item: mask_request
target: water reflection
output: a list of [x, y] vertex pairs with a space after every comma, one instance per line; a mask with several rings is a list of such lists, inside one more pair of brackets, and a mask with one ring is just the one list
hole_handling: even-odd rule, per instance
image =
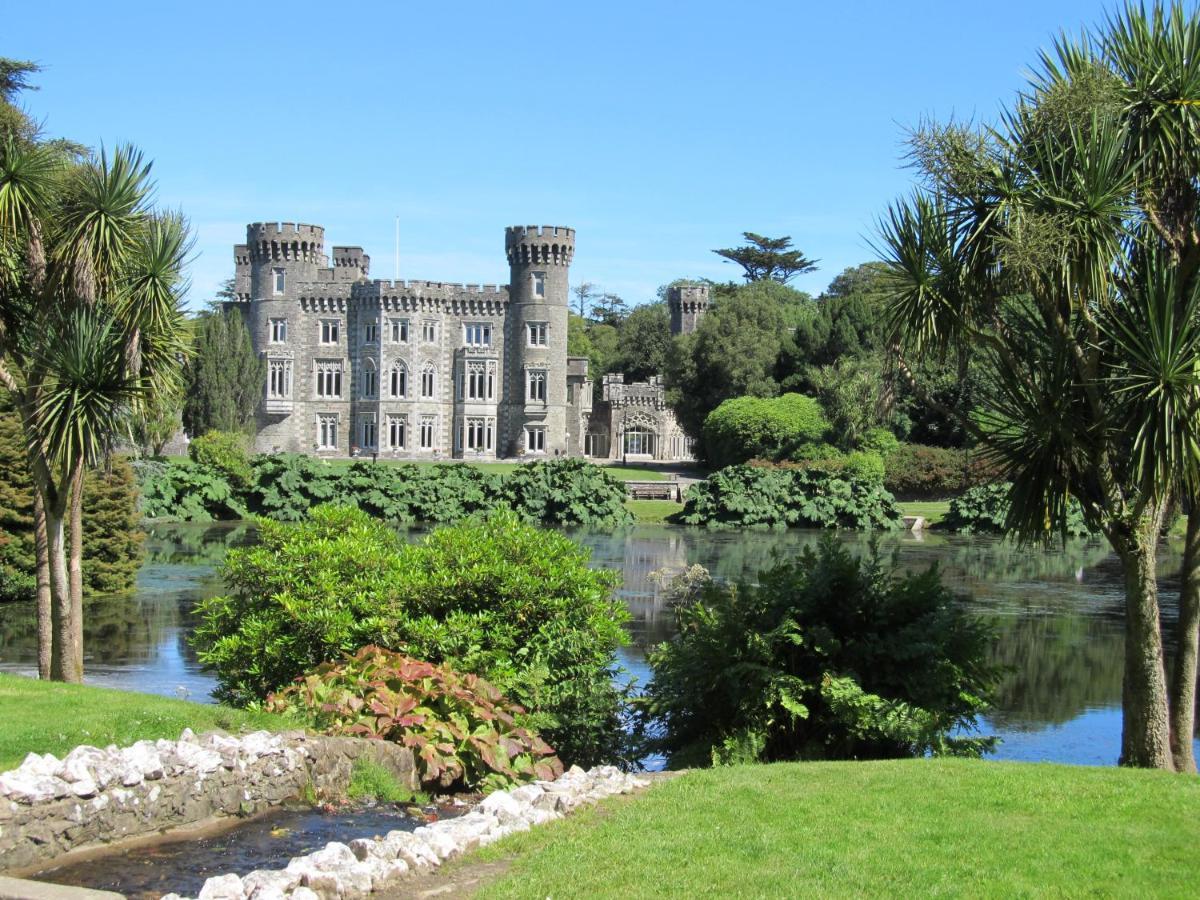
[[[1119, 749], [1122, 653], [1121, 582], [1116, 561], [1102, 543], [1076, 541], [1058, 549], [1024, 548], [990, 537], [887, 534], [876, 537], [880, 552], [899, 569], [918, 570], [935, 563], [976, 613], [994, 624], [998, 635], [992, 658], [1008, 670], [988, 726], [1004, 738], [998, 757], [1103, 764], [1114, 763]], [[148, 555], [133, 596], [94, 599], [87, 604], [85, 642], [89, 682], [207, 701], [212, 685], [187, 642], [195, 602], [220, 590], [215, 568], [228, 548], [254, 539], [247, 524], [155, 526], [147, 541]], [[640, 525], [615, 534], [571, 533], [593, 550], [593, 564], [621, 572], [621, 594], [632, 612], [632, 644], [622, 656], [626, 668], [642, 681], [646, 680], [645, 650], [669, 636], [674, 622], [652, 573], [700, 564], [723, 579], [751, 578], [771, 564], [821, 540], [817, 532], [730, 533]], [[0, 605], [0, 670], [30, 673], [36, 670], [36, 631], [33, 604]], [[869, 552], [872, 538], [849, 532], [838, 536], [858, 552]], [[1166, 547], [1161, 558], [1162, 571], [1174, 576], [1180, 564], [1176, 548]], [[1173, 584], [1164, 582], [1164, 615], [1174, 618]]]

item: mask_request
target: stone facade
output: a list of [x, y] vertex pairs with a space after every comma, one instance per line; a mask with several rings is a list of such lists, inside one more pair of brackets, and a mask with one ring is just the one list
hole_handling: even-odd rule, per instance
[[[508, 285], [467, 285], [442, 282], [369, 280], [370, 257], [358, 246], [333, 246], [326, 256], [323, 229], [317, 225], [267, 222], [248, 225], [246, 243], [235, 246], [235, 292], [256, 349], [267, 362], [266, 384], [257, 420], [257, 452], [301, 452], [340, 457], [357, 454], [404, 458], [493, 460], [502, 458], [591, 455], [603, 459], [691, 459], [690, 448], [666, 406], [660, 378], [645, 385], [620, 385], [605, 379], [601, 409], [593, 410], [593, 388], [586, 359], [567, 355], [568, 277], [575, 246], [575, 230], [556, 226], [516, 226], [505, 229]], [[673, 287], [669, 299], [673, 332], [691, 332], [708, 303], [707, 286]]]

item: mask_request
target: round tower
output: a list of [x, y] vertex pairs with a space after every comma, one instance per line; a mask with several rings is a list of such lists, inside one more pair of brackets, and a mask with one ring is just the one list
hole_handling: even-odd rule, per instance
[[709, 285], [688, 283], [671, 286], [668, 291], [668, 304], [670, 315], [670, 329], [672, 335], [687, 334], [694, 332], [701, 317], [707, 312], [710, 301]]
[[568, 272], [575, 248], [575, 230], [561, 226], [530, 226], [506, 227], [505, 244], [510, 270], [507, 347], [508, 356], [506, 452], [549, 455], [564, 454], [568, 451], [567, 411], [567, 376]]
[[246, 249], [250, 266], [250, 299], [255, 300], [287, 299], [294, 297], [296, 284], [317, 281], [317, 269], [328, 265], [323, 246], [324, 229], [320, 226], [287, 222], [251, 223], [247, 228]]

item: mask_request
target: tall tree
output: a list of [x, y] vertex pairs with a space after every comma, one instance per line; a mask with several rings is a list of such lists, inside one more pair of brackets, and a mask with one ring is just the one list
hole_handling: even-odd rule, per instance
[[[986, 370], [976, 412], [962, 423], [1003, 468], [1012, 488], [1008, 529], [1026, 538], [1040, 538], [1065, 520], [1068, 497], [1077, 498], [1089, 522], [1104, 533], [1126, 573], [1122, 764], [1193, 772], [1197, 639], [1200, 628], [1200, 160], [1200, 11], [1157, 4], [1128, 7], [1079, 40], [1061, 38], [998, 129], [929, 125], [914, 135], [913, 158], [924, 180], [915, 195], [894, 205], [882, 223], [882, 245], [890, 267], [893, 333], [900, 371], [919, 389], [912, 361], [976, 355]], [[1156, 549], [1168, 517], [1180, 507], [1188, 514], [1173, 673], [1167, 677], [1157, 585]]]
[[194, 353], [187, 370], [187, 387], [183, 410], [183, 424], [190, 436], [197, 437], [211, 430], [242, 431], [250, 427], [263, 393], [265, 363], [255, 352], [249, 332], [238, 308], [214, 304], [212, 308], [201, 315], [195, 323]]
[[808, 259], [801, 251], [792, 248], [791, 237], [770, 238], [751, 232], [744, 232], [743, 236], [747, 243], [739, 247], [713, 250], [716, 254], [742, 267], [746, 282], [770, 280], [785, 284], [797, 275], [815, 271], [817, 261]]
[[634, 308], [621, 324], [618, 337], [619, 368], [627, 379], [639, 381], [664, 371], [671, 341], [669, 312], [663, 302], [645, 304]]
[[597, 289], [594, 283], [585, 281], [570, 290], [575, 296], [575, 304], [574, 313], [579, 317], [585, 319], [587, 318], [597, 294]]

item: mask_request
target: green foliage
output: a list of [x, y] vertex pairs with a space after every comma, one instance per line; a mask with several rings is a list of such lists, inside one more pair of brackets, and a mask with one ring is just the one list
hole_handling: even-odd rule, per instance
[[[951, 500], [948, 512], [939, 527], [964, 533], [1007, 533], [1010, 529], [1008, 518], [1010, 513], [1012, 484], [1005, 482], [977, 486], [969, 489], [960, 496]], [[1072, 498], [1067, 506], [1066, 514], [1061, 527], [1061, 535], [1073, 537], [1091, 537], [1099, 533], [1089, 528], [1085, 520], [1079, 503]]]
[[187, 368], [187, 386], [183, 411], [184, 426], [194, 438], [213, 430], [230, 432], [246, 430], [250, 425], [262, 395], [266, 364], [254, 351], [250, 335], [239, 311], [233, 308], [217, 309], [202, 314], [194, 325], [194, 355]]
[[703, 442], [706, 456], [713, 465], [723, 466], [746, 462], [752, 459], [780, 460], [788, 458], [800, 445], [824, 441], [830, 426], [819, 405], [814, 399], [797, 394], [785, 394], [776, 398], [740, 397], [724, 401], [705, 418], [703, 429]]
[[245, 433], [211, 430], [193, 439], [188, 445], [188, 456], [195, 463], [221, 474], [233, 485], [239, 488], [245, 488], [250, 484], [252, 477], [248, 448], [249, 442]]
[[943, 584], [935, 567], [922, 574], [895, 577], [885, 574], [877, 554], [860, 561], [829, 536], [814, 551], [806, 548], [794, 563], [781, 563], [760, 575], [757, 584], [705, 584], [698, 600], [677, 608], [678, 635], [649, 654], [653, 675], [640, 708], [643, 724], [659, 730], [648, 749], [666, 754], [673, 766], [798, 759], [855, 759], [934, 755], [979, 755], [995, 741], [961, 734], [974, 728], [998, 675], [986, 661], [990, 631], [963, 613], [961, 603]]
[[633, 519], [625, 507], [626, 491], [623, 481], [604, 469], [577, 458], [562, 458], [541, 463], [520, 466], [500, 482], [498, 499], [528, 519], [547, 524], [580, 525], [597, 528], [612, 528], [630, 523]]
[[897, 450], [900, 446], [900, 441], [890, 429], [877, 427], [866, 430], [858, 445], [859, 449], [866, 451], [873, 451], [884, 457]]
[[418, 795], [401, 783], [392, 772], [383, 766], [364, 757], [359, 757], [352, 765], [350, 780], [346, 792], [347, 798], [352, 801], [374, 800], [383, 803], [412, 803]]
[[630, 381], [643, 381], [664, 371], [671, 341], [669, 312], [665, 303], [655, 302], [635, 307], [620, 323], [617, 344], [618, 355], [617, 368]]
[[497, 789], [536, 779], [553, 780], [564, 770], [553, 750], [534, 733], [516, 723], [525, 710], [507, 701], [490, 683], [474, 674], [461, 674], [448, 666], [438, 666], [370, 645], [352, 656], [336, 663], [327, 663], [269, 699], [267, 709], [271, 712], [295, 716], [325, 733], [388, 740], [412, 749], [417, 760], [422, 782], [443, 788]]
[[940, 499], [958, 494], [972, 486], [995, 480], [998, 474], [997, 467], [977, 453], [956, 449], [904, 443], [889, 452], [885, 456], [885, 487], [897, 496], [907, 499]]
[[321, 664], [372, 643], [484, 677], [529, 712], [522, 723], [540, 731], [569, 760], [583, 764], [622, 757], [624, 736], [620, 723], [621, 692], [612, 684], [616, 648], [625, 642], [626, 608], [612, 597], [617, 575], [587, 567], [588, 552], [561, 534], [532, 527], [509, 510], [435, 530], [418, 544], [405, 544], [390, 528], [359, 510], [321, 506], [296, 525], [261, 520], [258, 545], [230, 551], [222, 571], [231, 593], [201, 602], [195, 638], [201, 661], [218, 675], [218, 696], [239, 705], [259, 700]]
[[885, 466], [883, 458], [878, 452], [855, 450], [847, 454], [842, 472], [872, 482], [883, 484], [885, 477]]
[[834, 475], [812, 469], [751, 466], [742, 465], [724, 468], [688, 490], [685, 508], [678, 518], [681, 523], [714, 527], [786, 527], [847, 528], [861, 530], [893, 528], [899, 525], [900, 515], [891, 495], [884, 490], [880, 482], [847, 472]]
[[140, 528], [139, 498], [132, 467], [124, 457], [113, 457], [105, 468], [87, 471], [84, 482], [83, 553], [83, 577], [86, 592], [94, 594], [124, 593], [132, 590], [145, 553], [144, 546], [145, 534]]
[[170, 461], [144, 460], [133, 463], [141, 489], [141, 513], [145, 519], [172, 519], [191, 522], [205, 522], [215, 520], [244, 518], [248, 511], [241, 497], [225, 476], [214, 470], [190, 461]]
[[729, 261], [741, 266], [747, 282], [771, 280], [784, 285], [798, 274], [805, 274], [816, 270], [815, 261], [809, 259], [800, 251], [792, 248], [791, 237], [770, 238], [751, 232], [744, 232], [743, 237], [747, 243], [741, 247], [718, 249], [713, 252]]

